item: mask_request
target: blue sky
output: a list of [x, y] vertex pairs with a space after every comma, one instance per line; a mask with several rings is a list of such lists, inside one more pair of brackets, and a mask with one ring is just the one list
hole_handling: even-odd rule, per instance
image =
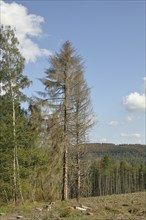
[[98, 122], [90, 135], [91, 142], [129, 143], [145, 143], [145, 94], [144, 83], [146, 82], [145, 73], [145, 1], [91, 1], [33, 1], [1, 1], [1, 20], [2, 24], [8, 24], [15, 26], [18, 38], [20, 42], [20, 48], [27, 61], [24, 72], [33, 82], [32, 86], [26, 92], [29, 96], [35, 94], [35, 91], [44, 90], [37, 78], [45, 77], [44, 71], [48, 66], [47, 57], [52, 53], [59, 50], [62, 44], [67, 40], [71, 41], [74, 46], [85, 61], [85, 77], [88, 84], [91, 89], [91, 99], [94, 111], [96, 115]]

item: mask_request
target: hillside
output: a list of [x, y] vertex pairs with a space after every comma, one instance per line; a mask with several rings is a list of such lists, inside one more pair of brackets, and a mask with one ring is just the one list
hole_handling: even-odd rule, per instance
[[[48, 219], [57, 220], [65, 219], [72, 220], [144, 220], [146, 216], [145, 201], [145, 192], [136, 193], [119, 195], [106, 196], [85, 198], [80, 199], [80, 202], [78, 203], [73, 199], [66, 202], [57, 201], [48, 209], [50, 210], [45, 209], [47, 203], [26, 204], [22, 206], [14, 207], [12, 204], [6, 207], [1, 207], [0, 209], [1, 215], [0, 220], [14, 220], [19, 218], [23, 219], [32, 220], [50, 220]], [[76, 207], [88, 207], [87, 211], [81, 211], [73, 208]]]
[[103, 157], [106, 155], [114, 159], [121, 160], [128, 160], [129, 162], [140, 163], [146, 163], [146, 145], [141, 145], [137, 144], [133, 145], [129, 144], [117, 145], [109, 143], [88, 143], [90, 144], [85, 144], [82, 148], [86, 155], [84, 156], [89, 159], [95, 159], [98, 157]]

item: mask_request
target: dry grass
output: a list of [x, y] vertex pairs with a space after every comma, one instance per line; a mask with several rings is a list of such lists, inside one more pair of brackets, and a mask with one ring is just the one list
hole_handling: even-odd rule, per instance
[[[38, 203], [34, 205], [30, 204], [25, 204], [25, 206], [18, 206], [16, 210], [12, 204], [6, 207], [1, 207], [0, 210], [1, 214], [2, 212], [6, 213], [2, 216], [0, 216], [0, 220], [14, 220], [19, 214], [25, 217], [22, 219], [37, 220], [47, 220], [51, 219], [55, 220], [59, 219], [78, 220], [104, 220], [102, 219], [109, 220], [146, 220], [146, 192], [141, 192], [139, 193], [135, 193], [119, 195], [104, 196], [100, 197], [85, 198], [81, 198], [79, 203], [73, 199], [66, 202], [57, 201], [50, 211], [44, 209], [41, 211], [36, 210], [36, 207], [44, 207], [45, 203]], [[87, 206], [91, 208], [85, 212], [82, 212], [78, 210], [75, 210], [71, 207], [78, 206], [82, 205]]]

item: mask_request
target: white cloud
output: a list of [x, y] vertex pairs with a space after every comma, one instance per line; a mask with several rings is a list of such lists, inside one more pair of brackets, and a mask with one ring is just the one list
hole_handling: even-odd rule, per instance
[[134, 122], [136, 120], [136, 116], [135, 116], [131, 114], [127, 116], [126, 119], [121, 121], [113, 120], [108, 123], [109, 126], [114, 127], [121, 125], [126, 125], [128, 122], [128, 124]]
[[122, 101], [122, 105], [129, 111], [144, 111], [146, 108], [146, 98], [145, 94], [140, 94], [136, 92], [134, 92], [128, 95], [129, 96], [124, 97]]
[[127, 118], [127, 122], [133, 122], [135, 119], [136, 118], [132, 115], [128, 115]]
[[16, 30], [16, 35], [20, 43], [20, 50], [22, 54], [25, 58], [27, 63], [28, 62], [35, 62], [38, 57], [47, 56], [48, 56], [52, 53], [49, 50], [45, 49], [41, 49], [37, 44], [33, 42], [32, 37], [38, 37], [42, 35], [42, 30], [41, 25], [44, 21], [44, 17], [38, 16], [34, 14], [29, 14], [27, 8], [22, 5], [15, 2], [10, 3], [6, 3], [3, 1], [0, 2], [1, 14], [1, 24], [4, 25], [9, 25], [15, 28]]
[[123, 106], [129, 111], [145, 111], [146, 109], [146, 77], [143, 78], [144, 84], [143, 83], [144, 87], [142, 94], [141, 94], [137, 92], [130, 93], [130, 94], [123, 98], [122, 103]]
[[121, 133], [120, 136], [124, 138], [133, 138], [140, 139], [144, 137], [144, 135], [137, 133], [127, 134], [129, 133]]
[[111, 121], [107, 124], [110, 126], [115, 126], [119, 125], [119, 122], [117, 121]]
[[103, 138], [99, 141], [102, 143], [107, 143], [108, 142], [107, 138]]
[[143, 134], [137, 133], [132, 133], [130, 134], [126, 133], [122, 133], [121, 132], [120, 137], [126, 140], [126, 142], [132, 143], [145, 144], [145, 136]]

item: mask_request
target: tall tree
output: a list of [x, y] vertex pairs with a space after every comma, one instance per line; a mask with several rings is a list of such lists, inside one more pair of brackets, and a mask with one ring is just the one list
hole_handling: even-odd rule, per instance
[[[83, 109], [85, 109], [88, 102], [87, 100], [85, 104], [85, 97], [88, 101], [88, 89], [84, 80], [83, 75], [83, 69], [82, 62], [80, 58], [75, 49], [74, 49], [69, 41], [66, 41], [61, 48], [60, 53], [56, 53], [55, 55], [50, 57], [49, 61], [50, 65], [49, 69], [46, 70], [46, 78], [40, 80], [45, 86], [45, 92], [39, 93], [45, 98], [42, 98], [43, 102], [48, 104], [51, 109], [50, 112], [56, 117], [53, 117], [54, 122], [54, 126], [51, 127], [51, 130], [56, 129], [56, 127], [60, 128], [59, 137], [53, 137], [58, 140], [58, 144], [61, 147], [63, 156], [62, 158], [63, 166], [62, 173], [63, 171], [62, 177], [63, 175], [62, 182], [62, 200], [66, 200], [68, 197], [68, 149], [75, 141], [79, 142], [79, 138], [76, 136], [80, 135], [80, 143], [85, 135], [85, 130], [87, 130], [87, 126], [83, 128], [83, 116], [81, 117], [81, 111], [83, 114]], [[80, 131], [79, 128], [75, 135], [75, 128], [76, 130], [80, 122]], [[73, 120], [76, 120], [76, 126], [74, 125]], [[82, 101], [79, 97], [80, 95], [83, 96]], [[79, 99], [78, 104], [77, 104], [77, 99]], [[89, 118], [86, 114], [86, 119]], [[79, 105], [79, 110], [77, 106], [77, 105]], [[84, 91], [80, 90], [84, 89]]]
[[94, 124], [94, 120], [92, 108], [91, 109], [90, 91], [84, 78], [84, 74], [83, 65], [80, 58], [80, 65], [77, 66], [75, 77], [73, 89], [73, 103], [72, 101], [73, 111], [72, 129], [73, 141], [74, 145], [76, 148], [76, 167], [77, 171], [76, 180], [76, 197], [78, 201], [80, 196], [81, 179], [80, 160], [80, 158], [82, 155], [81, 149], [80, 149], [83, 144], [87, 142], [88, 134], [89, 130], [91, 129]]
[[15, 31], [9, 26], [3, 27], [5, 26], [1, 26], [0, 29], [0, 40], [1, 44], [0, 48], [1, 52], [0, 67], [0, 75], [1, 91], [1, 95], [6, 94], [9, 98], [9, 100], [11, 104], [12, 122], [13, 130], [13, 139], [12, 143], [14, 152], [13, 155], [13, 186], [14, 198], [15, 204], [17, 201], [17, 186], [18, 184], [20, 195], [23, 202], [22, 190], [21, 189], [19, 169], [18, 154], [17, 150], [16, 123], [16, 103], [20, 103], [22, 101], [26, 100], [26, 96], [22, 93], [22, 89], [23, 89], [28, 86], [29, 86], [30, 83], [27, 77], [22, 74], [22, 72], [24, 68], [24, 59], [20, 53], [19, 49], [18, 48], [19, 43], [15, 35]]

